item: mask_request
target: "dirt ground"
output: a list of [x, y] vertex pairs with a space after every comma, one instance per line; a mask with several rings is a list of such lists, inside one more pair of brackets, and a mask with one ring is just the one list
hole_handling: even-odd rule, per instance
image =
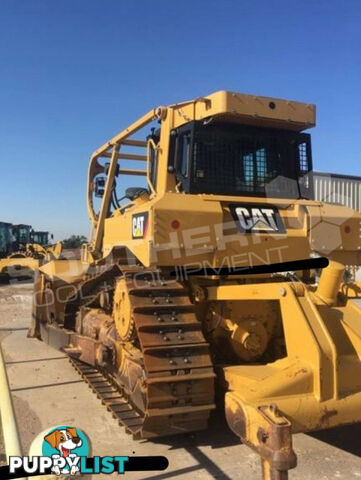
[[[118, 425], [73, 369], [63, 354], [36, 340], [26, 338], [31, 309], [32, 283], [14, 285], [0, 285], [0, 335], [14, 402], [24, 454], [28, 453], [31, 442], [38, 433], [49, 427], [61, 424], [76, 426], [85, 431], [91, 439], [93, 455], [165, 455], [169, 460], [169, 468], [164, 472], [133, 472], [125, 475], [132, 479], [154, 480], [173, 479], [191, 480], [200, 479], [229, 479], [260, 480], [261, 474], [258, 456], [245, 446], [231, 433], [219, 415], [212, 418], [209, 429], [195, 434], [161, 439], [157, 441], [133, 441]], [[294, 447], [298, 457], [298, 467], [290, 472], [290, 480], [321, 480], [342, 479], [349, 480], [361, 478], [361, 425], [354, 425], [308, 435], [300, 434], [294, 436]], [[0, 440], [0, 451], [4, 448]]]

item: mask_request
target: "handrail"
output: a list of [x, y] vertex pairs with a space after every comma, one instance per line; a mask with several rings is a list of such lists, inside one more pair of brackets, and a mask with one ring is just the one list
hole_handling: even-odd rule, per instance
[[119, 152], [120, 144], [115, 143], [113, 150], [108, 172], [106, 180], [102, 202], [97, 223], [95, 236], [94, 243], [94, 252], [99, 253], [102, 243], [102, 239], [104, 228], [104, 223], [109, 207], [109, 203], [113, 186], [114, 178], [116, 170], [117, 164], [117, 155]]
[[[118, 159], [122, 159], [138, 161], [147, 161], [147, 157], [144, 155], [139, 155], [127, 153], [118, 153], [117, 157]], [[104, 157], [111, 158], [112, 154], [111, 152], [107, 152], [101, 155]]]
[[[158, 148], [153, 139], [149, 138], [147, 145], [147, 168], [146, 172], [147, 180], [148, 185], [152, 193], [155, 194], [155, 190], [154, 186], [150, 177], [150, 167], [151, 169], [150, 160], [151, 151], [150, 153], [151, 147], [154, 151], [155, 156]], [[156, 161], [156, 159], [153, 160]]]
[[100, 156], [104, 153], [110, 148], [119, 143], [124, 143], [124, 140], [128, 140], [128, 137], [132, 135], [137, 131], [153, 120], [162, 118], [166, 113], [167, 107], [158, 107], [150, 111], [117, 135], [112, 138], [106, 143], [96, 150], [91, 157], [92, 158]]
[[[167, 111], [167, 107], [159, 107], [150, 111], [123, 131], [111, 139], [94, 152], [91, 157], [88, 170], [87, 193], [87, 201], [88, 213], [95, 232], [91, 244], [90, 250], [95, 258], [100, 255], [102, 246], [102, 237], [104, 229], [104, 222], [108, 211], [109, 203], [115, 175], [119, 151], [121, 145], [129, 145], [143, 147], [147, 146], [140, 140], [130, 139], [133, 134], [154, 120], [165, 118]], [[109, 153], [111, 154], [111, 159], [108, 172], [102, 201], [99, 213], [96, 214], [93, 203], [93, 185], [94, 177], [104, 169], [98, 162], [98, 158], [104, 156]], [[130, 160], [140, 160], [139, 155], [137, 159], [135, 155]], [[120, 155], [128, 155], [128, 159], [130, 154], [122, 154]], [[144, 173], [136, 173], [142, 175]]]
[[118, 172], [119, 174], [130, 175], [141, 176], [145, 176], [147, 175], [147, 171], [146, 170], [130, 169], [119, 169]]

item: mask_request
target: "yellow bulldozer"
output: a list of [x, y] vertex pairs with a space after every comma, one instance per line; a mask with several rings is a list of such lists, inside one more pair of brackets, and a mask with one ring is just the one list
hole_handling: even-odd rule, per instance
[[344, 269], [361, 263], [360, 214], [347, 208], [313, 200], [311, 138], [305, 130], [315, 125], [315, 105], [223, 91], [189, 101], [153, 109], [95, 151], [90, 159], [87, 188], [88, 211], [94, 232], [90, 242], [83, 245], [81, 260], [53, 260], [41, 266], [36, 274], [33, 319], [29, 334], [67, 353], [72, 363], [117, 419], [136, 438], [150, 438], [205, 429], [212, 409], [223, 409], [230, 429], [261, 456], [264, 479], [287, 479], [289, 470], [297, 465], [292, 445], [292, 434], [361, 421], [361, 285], [346, 279]]

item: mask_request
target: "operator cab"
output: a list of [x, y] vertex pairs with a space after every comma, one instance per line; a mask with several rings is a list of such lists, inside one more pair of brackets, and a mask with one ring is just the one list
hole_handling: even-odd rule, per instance
[[20, 250], [24, 249], [27, 243], [30, 243], [31, 233], [31, 225], [22, 224], [12, 225], [12, 234], [13, 238], [12, 247], [12, 251]]
[[12, 228], [12, 224], [7, 222], [0, 222], [0, 258], [6, 257], [11, 251], [12, 236], [11, 234]]
[[[108, 141], [94, 152], [90, 159], [87, 190], [88, 212], [95, 231], [91, 244], [91, 259], [101, 255], [104, 231], [111, 229], [111, 221], [105, 230], [105, 220], [128, 213], [135, 215], [148, 207], [144, 203], [160, 201], [166, 194], [177, 193], [242, 197], [306, 199], [312, 198], [312, 180], [309, 174], [312, 170], [311, 145], [310, 136], [302, 131], [315, 126], [315, 105], [224, 91], [219, 92], [193, 100], [153, 109]], [[141, 164], [144, 168], [133, 168]]]
[[47, 246], [49, 243], [49, 232], [45, 231], [33, 231], [31, 236], [31, 240], [33, 244], [34, 243], [38, 244], [42, 246]]
[[218, 122], [211, 120], [194, 121], [171, 131], [171, 144], [168, 167], [168, 171], [175, 174], [178, 190], [190, 194], [204, 194], [285, 198], [312, 198], [312, 184], [308, 174], [312, 171], [311, 142], [309, 134], [281, 129], [257, 127], [227, 122]]

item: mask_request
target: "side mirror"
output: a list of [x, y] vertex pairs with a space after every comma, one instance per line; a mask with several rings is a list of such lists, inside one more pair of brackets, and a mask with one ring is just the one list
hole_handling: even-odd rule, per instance
[[99, 198], [103, 197], [104, 193], [105, 185], [105, 177], [97, 177], [95, 180], [94, 188], [94, 192], [95, 196]]

